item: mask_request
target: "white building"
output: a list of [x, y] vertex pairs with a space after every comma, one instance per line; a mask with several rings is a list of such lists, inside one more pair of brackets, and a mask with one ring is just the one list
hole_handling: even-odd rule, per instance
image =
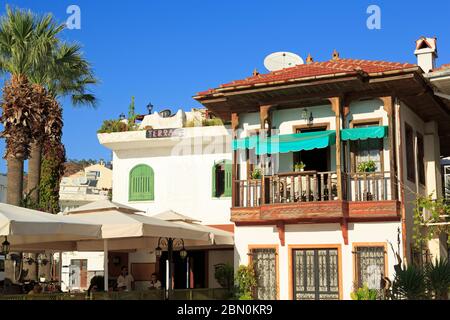
[[[225, 126], [193, 127], [207, 121], [203, 112], [195, 110], [187, 113], [181, 110], [172, 116], [155, 113], [145, 116], [140, 125], [141, 130], [124, 132], [98, 134], [99, 143], [113, 151], [113, 201], [131, 206], [143, 210], [149, 215], [155, 215], [168, 210], [199, 220], [203, 224], [233, 232], [233, 225], [230, 221], [231, 187], [231, 166], [230, 135]], [[175, 288], [198, 287], [202, 288], [219, 287], [214, 278], [214, 265], [221, 263], [233, 263], [233, 246], [215, 246], [196, 249], [186, 248], [189, 252], [187, 261], [182, 261], [175, 253]], [[157, 262], [153, 248], [126, 253], [110, 253], [110, 260], [115, 257], [121, 260], [120, 265], [127, 265], [136, 280], [136, 288], [145, 289], [152, 272], [158, 272], [160, 279], [164, 279], [165, 253]], [[112, 278], [118, 275], [119, 270], [109, 272]]]
[[[112, 170], [107, 167], [103, 163], [86, 166], [83, 170], [62, 179], [60, 185], [60, 205], [61, 213], [95, 201], [107, 199], [111, 191], [112, 185]], [[103, 275], [103, 253], [95, 252], [64, 252], [62, 255], [62, 291], [79, 291], [86, 290], [89, 286], [91, 278], [96, 275]]]
[[[382, 277], [393, 279], [396, 259], [390, 245], [409, 263], [419, 261], [424, 253], [413, 250], [413, 202], [418, 195], [433, 195], [434, 199], [442, 195], [440, 156], [450, 155], [450, 103], [433, 94], [432, 86], [424, 73], [434, 67], [437, 54], [435, 39], [420, 38], [415, 45], [418, 65], [377, 61], [342, 59], [336, 51], [330, 61], [314, 62], [309, 58], [306, 63], [265, 74], [254, 73], [251, 77], [236, 81], [199, 93], [194, 98], [216, 115], [231, 120], [233, 133], [232, 177], [233, 181], [231, 219], [235, 224], [235, 267], [253, 262], [258, 279], [257, 297], [261, 299], [349, 299], [353, 289], [367, 283], [372, 288], [379, 290]], [[431, 250], [435, 258], [444, 255], [443, 250]], [[304, 170], [297, 172], [295, 164], [306, 163]], [[437, 247], [445, 242], [437, 238]]]
[[112, 170], [106, 167], [104, 163], [101, 163], [88, 166], [82, 170], [70, 176], [62, 178], [60, 185], [60, 190], [59, 194], [60, 198], [60, 206], [62, 212], [67, 211], [89, 203], [100, 200], [108, 199], [108, 195], [111, 190], [112, 184]]

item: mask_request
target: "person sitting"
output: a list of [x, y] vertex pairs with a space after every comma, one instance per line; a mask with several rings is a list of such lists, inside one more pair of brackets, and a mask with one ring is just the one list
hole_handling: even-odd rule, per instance
[[151, 280], [150, 282], [149, 289], [160, 289], [161, 287], [161, 282], [158, 280], [156, 272], [151, 275]]
[[134, 279], [132, 275], [128, 274], [128, 268], [124, 265], [121, 269], [121, 273], [117, 279], [117, 287], [119, 291], [130, 291], [134, 289]]
[[41, 293], [43, 288], [42, 287], [40, 284], [36, 283], [33, 288], [33, 289], [28, 292], [28, 295], [32, 295], [39, 294]]

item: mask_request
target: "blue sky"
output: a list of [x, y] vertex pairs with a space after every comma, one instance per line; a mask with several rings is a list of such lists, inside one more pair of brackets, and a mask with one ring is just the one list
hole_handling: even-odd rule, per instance
[[[449, 0], [433, 1], [418, 1], [355, 1], [298, 0], [292, 1], [231, 0], [225, 1], [203, 0], [164, 1], [134, 0], [125, 1], [61, 0], [14, 0], [0, 3], [0, 14], [4, 13], [6, 3], [40, 13], [52, 12], [61, 23], [67, 20], [66, 8], [74, 3], [81, 8], [81, 30], [65, 30], [63, 36], [66, 40], [81, 42], [85, 55], [90, 60], [101, 83], [94, 91], [100, 101], [97, 109], [73, 108], [69, 101], [63, 100], [65, 125], [63, 138], [69, 158], [80, 158], [111, 159], [111, 152], [98, 143], [96, 132], [104, 119], [117, 118], [123, 111], [126, 115], [131, 96], [136, 96], [136, 111], [144, 114], [146, 105], [150, 102], [159, 110], [166, 108], [186, 110], [200, 105], [191, 98], [195, 93], [229, 81], [249, 76], [255, 67], [261, 72], [265, 72], [263, 61], [265, 56], [276, 51], [292, 51], [305, 58], [310, 52], [315, 61], [330, 60], [333, 49], [337, 49], [342, 57], [415, 63], [414, 41], [422, 35], [438, 37], [439, 64], [450, 63], [450, 30], [448, 26], [448, 16], [450, 5]], [[366, 26], [368, 5], [377, 4], [381, 9], [381, 30], [369, 30]], [[6, 172], [5, 160], [0, 160], [0, 172]], [[4, 150], [4, 141], [0, 141], [0, 150]], [[428, 6], [426, 13], [419, 9]]]

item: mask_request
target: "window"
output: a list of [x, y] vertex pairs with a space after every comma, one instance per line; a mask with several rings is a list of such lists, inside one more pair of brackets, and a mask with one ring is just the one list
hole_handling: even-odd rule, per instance
[[256, 299], [261, 300], [277, 300], [277, 294], [276, 253], [276, 248], [259, 248], [257, 249], [251, 249], [251, 261], [254, 267], [257, 285], [256, 288]]
[[340, 298], [339, 287], [339, 261], [338, 263], [339, 254], [338, 249], [329, 248], [315, 249], [296, 249], [292, 251], [293, 293], [294, 300], [337, 300]]
[[232, 189], [232, 164], [230, 160], [223, 160], [214, 164], [212, 168], [212, 197], [231, 197]]
[[386, 276], [385, 271], [386, 262], [385, 257], [386, 251], [385, 246], [357, 246], [354, 252], [355, 258], [355, 266], [356, 274], [355, 285], [359, 288], [366, 284], [367, 284], [370, 289], [374, 289], [378, 290], [381, 289], [381, 280]]
[[415, 182], [415, 174], [414, 143], [414, 138], [413, 131], [412, 127], [405, 123], [405, 144], [406, 148], [407, 168], [407, 177], [410, 181]]
[[[444, 166], [444, 187], [443, 185], [445, 197], [448, 201], [450, 198], [450, 167], [449, 165], [445, 165], [447, 166]], [[449, 258], [450, 260], [450, 255]]]
[[141, 164], [136, 166], [130, 171], [129, 180], [129, 201], [147, 201], [154, 200], [154, 173], [153, 169], [149, 166]]
[[421, 134], [417, 133], [417, 160], [418, 172], [419, 182], [424, 185], [425, 185], [425, 173], [424, 152], [424, 142], [423, 137]]
[[[257, 149], [254, 148], [250, 149], [246, 149], [247, 172], [247, 178], [250, 178], [252, 173], [253, 172], [255, 168], [261, 167], [261, 156], [256, 154], [256, 150]], [[248, 137], [255, 136], [257, 136], [261, 134], [261, 130], [257, 129], [253, 130], [249, 130], [247, 133]], [[260, 136], [261, 139], [264, 136]]]
[[[353, 166], [352, 168], [355, 173], [359, 165], [364, 162], [371, 161], [375, 162], [376, 167], [376, 171], [383, 171], [382, 157], [383, 143], [383, 139], [368, 139], [364, 140], [351, 141], [351, 146], [354, 156]], [[353, 128], [358, 128], [374, 126], [380, 126], [379, 122], [369, 122], [371, 123], [355, 124], [354, 123]]]

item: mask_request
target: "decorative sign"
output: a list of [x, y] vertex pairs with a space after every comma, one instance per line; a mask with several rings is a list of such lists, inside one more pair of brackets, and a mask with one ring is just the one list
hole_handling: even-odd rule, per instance
[[179, 137], [183, 135], [182, 129], [177, 129], [172, 128], [168, 129], [150, 129], [146, 131], [146, 138], [162, 138], [175, 137]]

